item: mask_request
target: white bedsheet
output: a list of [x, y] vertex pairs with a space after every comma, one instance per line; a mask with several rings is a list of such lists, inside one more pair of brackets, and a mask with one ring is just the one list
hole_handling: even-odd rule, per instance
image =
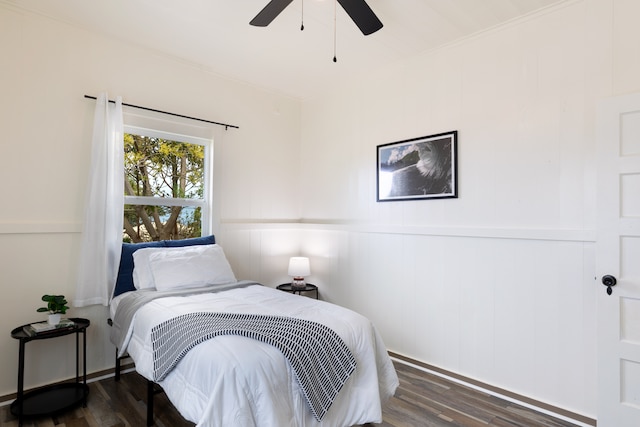
[[263, 286], [253, 286], [208, 294], [157, 299], [139, 309], [132, 324], [127, 350], [135, 362], [137, 371], [149, 380], [153, 378], [151, 330], [155, 325], [178, 315], [196, 311], [226, 312], [292, 316], [326, 324], [344, 340], [356, 359], [357, 367], [320, 423], [316, 420], [310, 410], [291, 368], [279, 350], [272, 346], [252, 339], [238, 336], [220, 336], [200, 344], [190, 351], [171, 373], [160, 383], [168, 397], [184, 418], [196, 423], [198, 427], [311, 426], [345, 426], [382, 421], [382, 405], [395, 391], [398, 385], [398, 378], [379, 334], [368, 319], [354, 312], [332, 304], [290, 294]]

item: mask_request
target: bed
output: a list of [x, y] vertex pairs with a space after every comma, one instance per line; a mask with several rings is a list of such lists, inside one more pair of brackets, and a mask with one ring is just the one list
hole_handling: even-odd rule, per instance
[[236, 279], [220, 247], [213, 236], [203, 238], [141, 244], [124, 244], [118, 280], [110, 308], [111, 340], [117, 348], [116, 376], [119, 376], [119, 359], [127, 355], [133, 359], [136, 371], [149, 381], [147, 424], [153, 424], [152, 385], [157, 383], [184, 418], [201, 427], [246, 426], [347, 426], [382, 422], [382, 405], [397, 389], [398, 379], [381, 337], [374, 326], [367, 318], [337, 305], [280, 291], [255, 282]]

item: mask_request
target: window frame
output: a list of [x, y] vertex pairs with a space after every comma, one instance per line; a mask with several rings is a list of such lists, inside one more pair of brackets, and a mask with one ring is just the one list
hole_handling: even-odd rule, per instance
[[123, 210], [126, 205], [171, 206], [201, 207], [201, 236], [212, 235], [213, 229], [213, 139], [194, 136], [148, 128], [140, 126], [125, 124], [123, 128], [124, 133], [131, 134], [153, 138], [158, 138], [182, 143], [186, 143], [204, 146], [203, 174], [203, 199], [198, 199], [149, 196], [134, 196], [124, 195]]

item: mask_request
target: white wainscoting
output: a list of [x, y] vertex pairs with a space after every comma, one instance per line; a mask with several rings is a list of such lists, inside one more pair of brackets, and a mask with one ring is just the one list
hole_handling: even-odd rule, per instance
[[6, 222], [4, 223], [0, 223], [0, 234], [39, 234], [62, 233], [80, 233], [82, 230], [82, 223], [64, 222], [57, 223], [47, 222]]
[[494, 386], [595, 419], [596, 397], [596, 292], [602, 291], [595, 280], [595, 230], [383, 226], [329, 223], [246, 223], [223, 222], [218, 240], [224, 247], [239, 277], [255, 279], [273, 287], [286, 279], [286, 261], [290, 255], [310, 256], [312, 275], [307, 280], [318, 285], [322, 299], [348, 307], [370, 318], [380, 331], [389, 350]]

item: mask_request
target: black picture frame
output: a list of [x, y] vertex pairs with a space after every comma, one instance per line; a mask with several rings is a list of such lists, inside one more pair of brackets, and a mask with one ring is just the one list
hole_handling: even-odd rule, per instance
[[457, 154], [458, 130], [436, 134], [384, 144], [377, 146], [377, 202], [393, 201], [456, 198], [458, 194], [457, 171]]

